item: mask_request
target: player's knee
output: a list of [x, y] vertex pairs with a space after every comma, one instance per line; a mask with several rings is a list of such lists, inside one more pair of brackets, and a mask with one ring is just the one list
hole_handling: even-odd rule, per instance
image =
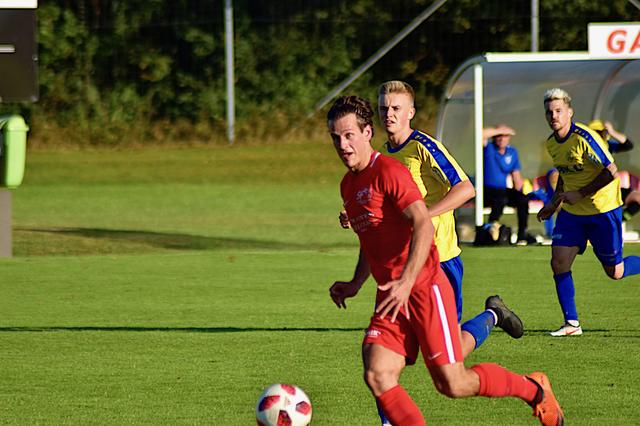
[[557, 258], [552, 257], [550, 264], [553, 272], [556, 275], [561, 273], [566, 272], [568, 264], [563, 259]]
[[440, 380], [435, 383], [436, 389], [442, 394], [450, 398], [459, 398], [463, 397], [468, 396], [467, 387], [465, 382], [459, 380], [448, 379], [450, 380]]
[[391, 370], [371, 369], [366, 369], [364, 373], [364, 381], [371, 390], [373, 394], [377, 397], [381, 395], [388, 390], [394, 387], [398, 384], [398, 375]]
[[611, 267], [605, 267], [604, 269], [607, 276], [612, 279], [615, 280], [619, 280], [623, 278], [624, 274], [624, 270], [623, 268]]

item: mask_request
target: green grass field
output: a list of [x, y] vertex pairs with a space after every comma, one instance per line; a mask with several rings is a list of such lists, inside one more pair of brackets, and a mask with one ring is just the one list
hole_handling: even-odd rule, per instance
[[[373, 402], [361, 378], [360, 342], [372, 308], [374, 285], [370, 281], [344, 312], [330, 302], [327, 289], [334, 280], [351, 278], [358, 248], [354, 234], [339, 228], [336, 215], [341, 205], [337, 186], [344, 170], [327, 142], [260, 146], [170, 148], [127, 151], [30, 151], [24, 185], [13, 192], [14, 258], [0, 261], [0, 424], [23, 425], [183, 424], [254, 425], [254, 404], [262, 389], [275, 381], [299, 384], [312, 398], [315, 425], [378, 425]], [[607, 279], [591, 252], [579, 258], [573, 271], [585, 336], [556, 340], [545, 334], [562, 322], [549, 265], [550, 247], [464, 248], [465, 276], [465, 319], [480, 311], [488, 294], [499, 294], [522, 316], [527, 332], [516, 342], [498, 329], [466, 363], [497, 362], [521, 374], [540, 369], [547, 372], [565, 409], [567, 425], [632, 425], [640, 423], [638, 277], [616, 282]], [[451, 400], [437, 394], [421, 361], [405, 372], [402, 381], [423, 411], [429, 424], [462, 425], [535, 425], [529, 407], [519, 400], [478, 398]], [[640, 255], [640, 246], [628, 245], [625, 253]]]

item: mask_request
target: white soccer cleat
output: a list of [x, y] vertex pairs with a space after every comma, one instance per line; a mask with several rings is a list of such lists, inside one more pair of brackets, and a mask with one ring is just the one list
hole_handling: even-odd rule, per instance
[[550, 332], [550, 335], [555, 337], [570, 336], [578, 336], [583, 334], [581, 326], [574, 326], [570, 324], [566, 323], [561, 327], [558, 330]]

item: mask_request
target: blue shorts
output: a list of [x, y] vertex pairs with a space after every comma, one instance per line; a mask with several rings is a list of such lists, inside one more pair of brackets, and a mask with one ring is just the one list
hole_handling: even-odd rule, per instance
[[622, 262], [622, 206], [608, 212], [592, 215], [575, 215], [562, 210], [558, 213], [552, 237], [552, 246], [579, 247], [579, 254], [584, 253], [588, 241], [590, 241], [595, 254], [604, 266], [614, 266]]
[[462, 315], [462, 290], [463, 266], [462, 261], [460, 256], [457, 256], [449, 260], [440, 263], [441, 267], [445, 273], [454, 291], [454, 296], [456, 303], [458, 318], [458, 322], [460, 322]]

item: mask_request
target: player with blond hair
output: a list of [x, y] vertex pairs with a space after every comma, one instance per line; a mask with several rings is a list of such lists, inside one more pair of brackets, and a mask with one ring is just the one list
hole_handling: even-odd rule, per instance
[[616, 166], [604, 140], [594, 131], [587, 126], [573, 121], [573, 111], [570, 94], [559, 88], [553, 88], [544, 93], [545, 118], [553, 132], [547, 140], [545, 145], [560, 175], [553, 198], [538, 212], [538, 219], [543, 220], [550, 217], [559, 209], [552, 237], [551, 265], [557, 293], [565, 323], [557, 330], [550, 332], [552, 336], [577, 336], [583, 333], [575, 303], [575, 289], [571, 269], [576, 256], [583, 253], [589, 241], [607, 276], [616, 280], [640, 273], [640, 256], [622, 257], [622, 204]]
[[[474, 187], [463, 170], [441, 142], [427, 134], [411, 127], [411, 121], [415, 114], [414, 100], [415, 96], [413, 88], [406, 82], [395, 80], [381, 84], [378, 93], [378, 109], [380, 120], [386, 131], [388, 139], [380, 150], [383, 154], [397, 159], [407, 167], [421, 192], [431, 215], [435, 230], [434, 240], [439, 252], [441, 265], [453, 287], [456, 302], [458, 321], [461, 320], [463, 303], [462, 290], [463, 267], [456, 229], [454, 210], [476, 195]], [[485, 311], [462, 325], [463, 354], [467, 355], [485, 341], [494, 325], [500, 326], [510, 335], [515, 338], [521, 337], [523, 332], [522, 322], [514, 313], [507, 308], [497, 295], [487, 298]]]
[[[441, 142], [423, 132], [412, 128], [411, 121], [415, 115], [415, 93], [411, 85], [403, 81], [394, 80], [383, 83], [378, 90], [378, 108], [379, 118], [386, 131], [388, 139], [380, 150], [383, 154], [397, 159], [408, 168], [423, 197], [431, 215], [435, 231], [434, 240], [440, 256], [440, 264], [453, 288], [456, 303], [458, 323], [461, 321], [463, 305], [462, 280], [464, 271], [455, 223], [454, 210], [475, 196], [475, 189], [465, 173]], [[522, 337], [523, 327], [521, 320], [504, 303], [499, 296], [490, 296], [485, 303], [485, 311], [462, 324], [461, 338], [464, 358], [484, 342], [496, 324], [514, 338]], [[384, 413], [380, 413], [384, 425]]]

